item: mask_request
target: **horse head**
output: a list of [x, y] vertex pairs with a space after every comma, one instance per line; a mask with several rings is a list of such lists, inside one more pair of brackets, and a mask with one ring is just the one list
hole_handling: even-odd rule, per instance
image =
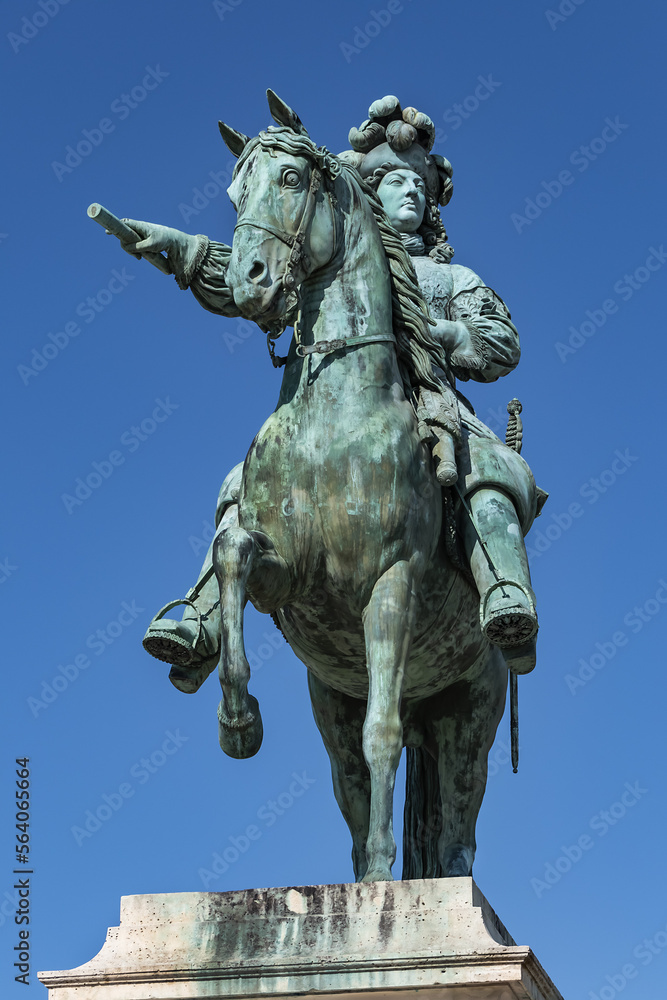
[[238, 160], [228, 193], [238, 215], [227, 279], [241, 314], [269, 329], [284, 328], [296, 302], [295, 294], [301, 283], [326, 265], [334, 257], [336, 224], [331, 193], [340, 168], [337, 158], [313, 143], [297, 115], [269, 90], [269, 107], [279, 126], [272, 126], [252, 140], [220, 122], [222, 137]]

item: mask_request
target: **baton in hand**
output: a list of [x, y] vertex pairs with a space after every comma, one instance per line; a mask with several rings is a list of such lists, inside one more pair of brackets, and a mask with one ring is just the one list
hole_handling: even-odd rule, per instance
[[[123, 242], [131, 243], [140, 241], [142, 237], [98, 203], [92, 203], [87, 210], [88, 216]], [[143, 251], [140, 255], [164, 274], [173, 274], [172, 269], [167, 258], [163, 254]]]

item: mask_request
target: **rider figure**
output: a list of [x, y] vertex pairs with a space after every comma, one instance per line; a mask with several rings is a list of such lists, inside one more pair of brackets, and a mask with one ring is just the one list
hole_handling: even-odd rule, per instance
[[[368, 122], [349, 133], [353, 150], [341, 154], [376, 192], [411, 258], [434, 325], [432, 331], [446, 348], [456, 380], [492, 382], [516, 368], [520, 355], [518, 335], [502, 300], [470, 269], [449, 263], [454, 252], [448, 242], [437, 204], [446, 205], [452, 195], [451, 166], [444, 158], [430, 154], [435, 132], [431, 119], [412, 108], [402, 110], [396, 97], [387, 97], [371, 105]], [[480, 624], [488, 639], [500, 647], [511, 670], [524, 674], [535, 667], [535, 643], [538, 626], [524, 539], [538, 511], [538, 492], [530, 469], [518, 453], [503, 443], [476, 417], [469, 402], [459, 394], [456, 466], [457, 523], [466, 559], [480, 595]], [[169, 605], [151, 622], [143, 644], [152, 655], [173, 665], [169, 677], [180, 691], [195, 692], [218, 663], [220, 623], [219, 592], [211, 561], [212, 543], [196, 584], [185, 599], [186, 608], [182, 621], [161, 617], [173, 605]], [[201, 305], [209, 311], [228, 317], [240, 315], [225, 279], [232, 247], [161, 226], [127, 220], [143, 239], [135, 244], [122, 244], [128, 252], [165, 251], [180, 288], [190, 288]], [[216, 511], [216, 535], [238, 522], [237, 505], [243, 462], [230, 471], [221, 488]]]

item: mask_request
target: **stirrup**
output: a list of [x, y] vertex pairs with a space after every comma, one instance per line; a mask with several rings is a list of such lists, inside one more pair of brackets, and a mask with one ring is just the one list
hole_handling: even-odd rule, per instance
[[[513, 649], [524, 646], [537, 635], [538, 623], [534, 599], [524, 586], [515, 581], [505, 579], [497, 581], [488, 589], [480, 604], [480, 626], [487, 639], [498, 647]], [[528, 608], [511, 596], [494, 600], [501, 605], [489, 611], [489, 603], [494, 592], [505, 587], [513, 587], [519, 590], [528, 603]]]
[[[156, 614], [150, 623], [142, 642], [144, 649], [155, 658], [176, 666], [190, 666], [196, 664], [207, 654], [206, 645], [206, 637], [201, 613], [192, 600], [185, 598], [169, 602]], [[166, 613], [179, 605], [187, 605], [194, 611], [197, 630], [195, 640], [180, 634], [178, 627], [184, 623], [168, 619], [160, 624]], [[197, 649], [203, 641], [204, 650]]]

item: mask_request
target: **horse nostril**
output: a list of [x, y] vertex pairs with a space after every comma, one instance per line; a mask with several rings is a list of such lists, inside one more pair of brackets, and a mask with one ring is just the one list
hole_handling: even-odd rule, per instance
[[249, 279], [252, 281], [257, 281], [261, 279], [265, 274], [267, 269], [265, 264], [259, 261], [255, 261], [252, 266], [249, 272]]

